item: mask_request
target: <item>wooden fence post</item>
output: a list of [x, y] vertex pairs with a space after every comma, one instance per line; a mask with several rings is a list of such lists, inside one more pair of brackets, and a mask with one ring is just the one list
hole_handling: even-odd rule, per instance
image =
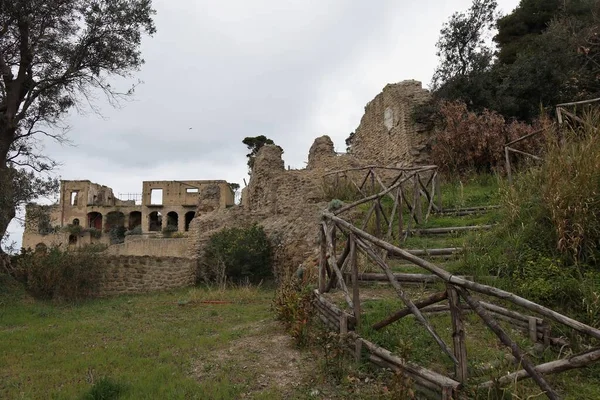
[[413, 177], [414, 181], [414, 198], [413, 207], [414, 207], [416, 211], [415, 215], [416, 219], [416, 221], [419, 225], [422, 221], [422, 210], [421, 197], [419, 183], [419, 177], [418, 173], [415, 172]]
[[504, 147], [505, 155], [505, 163], [507, 174], [509, 185], [512, 185], [512, 170], [510, 162], [510, 157], [508, 145]]
[[326, 255], [327, 250], [326, 247], [325, 233], [322, 225], [319, 225], [319, 238], [320, 246], [319, 269], [319, 293], [324, 293], [327, 283], [327, 277], [326, 266], [325, 268], [327, 262]]
[[358, 273], [358, 268], [356, 248], [355, 235], [351, 232], [348, 239], [350, 242], [350, 253], [349, 253], [352, 277], [353, 299], [355, 323], [355, 330], [360, 324], [360, 315], [361, 311], [360, 302], [359, 286]]
[[467, 352], [465, 338], [465, 333], [463, 323], [463, 315], [460, 303], [459, 295], [456, 289], [451, 285], [447, 285], [447, 291], [452, 321], [452, 327], [453, 331], [452, 335], [453, 339], [453, 346], [454, 354], [458, 362], [455, 366], [456, 379], [460, 382], [464, 383], [468, 380], [467, 357]]

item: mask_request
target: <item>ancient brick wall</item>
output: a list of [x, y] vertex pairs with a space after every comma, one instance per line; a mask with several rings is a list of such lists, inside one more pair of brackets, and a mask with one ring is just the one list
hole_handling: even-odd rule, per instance
[[197, 264], [196, 260], [171, 257], [160, 257], [112, 256], [101, 258], [105, 264], [105, 269], [102, 276], [99, 291], [99, 296], [106, 296], [124, 294], [139, 293], [172, 289], [194, 285], [195, 281]]
[[140, 235], [125, 236], [125, 242], [121, 244], [114, 244], [108, 247], [103, 254], [112, 255], [150, 256], [157, 257], [188, 257], [189, 252], [188, 249], [189, 243], [187, 238], [164, 238], [144, 237]]
[[365, 112], [358, 127], [353, 136], [350, 151], [355, 157], [366, 163], [380, 165], [392, 165], [405, 166], [417, 164], [426, 164], [429, 160], [427, 149], [428, 134], [424, 131], [424, 127], [414, 122], [412, 118], [412, 113], [415, 107], [427, 101], [430, 97], [430, 92], [422, 88], [421, 82], [411, 80], [393, 84], [389, 84], [370, 102], [365, 106]]

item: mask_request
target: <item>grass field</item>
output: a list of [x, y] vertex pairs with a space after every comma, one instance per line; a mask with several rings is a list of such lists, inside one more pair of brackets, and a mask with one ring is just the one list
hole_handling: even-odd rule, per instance
[[[253, 398], [281, 398], [295, 386], [280, 387], [267, 369], [279, 367], [261, 359], [261, 343], [272, 349], [286, 347], [283, 351], [296, 351], [273, 319], [270, 309], [273, 290], [244, 288], [224, 290], [192, 288], [172, 292], [94, 300], [74, 305], [59, 305], [34, 300], [26, 296], [0, 297], [0, 399], [52, 399], [103, 398], [93, 395], [99, 392], [120, 392], [123, 399], [161, 398], [166, 399], [234, 399], [246, 395]], [[286, 366], [293, 374], [298, 368], [286, 359]], [[264, 368], [250, 368], [253, 360], [264, 364]], [[229, 351], [236, 352], [236, 361], [229, 358]], [[280, 338], [284, 343], [267, 343]], [[241, 339], [254, 345], [240, 344]], [[212, 301], [227, 301], [223, 305]]]

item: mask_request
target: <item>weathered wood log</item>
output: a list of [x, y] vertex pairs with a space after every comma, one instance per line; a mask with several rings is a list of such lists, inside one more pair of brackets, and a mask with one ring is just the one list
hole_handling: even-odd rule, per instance
[[434, 400], [439, 400], [439, 396], [440, 388], [439, 386], [424, 379], [417, 375], [410, 374], [402, 368], [397, 365], [386, 360], [378, 356], [372, 354], [367, 358], [370, 362], [382, 368], [386, 368], [398, 373], [401, 373], [407, 376], [415, 382], [415, 384], [419, 386], [435, 392], [433, 396], [427, 398]]
[[416, 229], [411, 231], [411, 234], [428, 235], [446, 234], [453, 233], [468, 231], [483, 230], [487, 230], [492, 229], [495, 225], [475, 225], [473, 226], [447, 227], [443, 228], [438, 228]]
[[[546, 375], [554, 374], [573, 369], [585, 367], [596, 361], [600, 360], [600, 348], [596, 348], [586, 352], [572, 356], [567, 358], [546, 363], [535, 366], [535, 370], [540, 373]], [[501, 377], [493, 381], [488, 381], [478, 385], [478, 387], [485, 388], [489, 388], [499, 384], [500, 385], [514, 384], [514, 382], [530, 377], [526, 370], [520, 370]]]
[[410, 376], [416, 376], [424, 380], [434, 384], [440, 388], [445, 387], [452, 387], [455, 391], [461, 387], [461, 383], [454, 380], [448, 377], [422, 367], [414, 364], [394, 355], [389, 351], [367, 340], [360, 337], [353, 332], [349, 332], [349, 336], [355, 340], [360, 340], [365, 348], [367, 348], [371, 354], [375, 355], [388, 362], [400, 368]]
[[350, 308], [353, 308], [353, 304], [348, 292], [343, 276], [340, 270], [337, 265], [337, 262], [334, 255], [334, 249], [333, 242], [331, 236], [334, 228], [327, 230], [327, 224], [323, 221], [323, 229], [327, 232], [325, 236], [327, 244], [329, 251], [329, 260], [330, 268], [332, 268], [338, 279], [338, 283]]
[[455, 287], [451, 285], [447, 285], [447, 295], [449, 302], [453, 333], [452, 332], [454, 356], [460, 361], [455, 366], [455, 372], [457, 380], [464, 383], [468, 380], [468, 367], [466, 340], [463, 322], [463, 315], [461, 307], [459, 295]]
[[[337, 259], [337, 263], [338, 267], [343, 273], [345, 262], [350, 250], [349, 243], [347, 240], [343, 251], [339, 258]], [[325, 292], [328, 292], [335, 286], [336, 282], [336, 275], [332, 275], [330, 278], [328, 283], [325, 289]]]
[[358, 276], [358, 267], [356, 249], [355, 235], [351, 233], [348, 240], [350, 241], [349, 260], [352, 275], [351, 279], [353, 292], [354, 316], [356, 321], [356, 325], [359, 326], [360, 324], [360, 317], [361, 311], [359, 287]]
[[[491, 303], [480, 301], [481, 305], [486, 309], [494, 312], [500, 314], [525, 322], [528, 322], [532, 316], [522, 314], [516, 311], [507, 309], [503, 307]], [[540, 325], [544, 322], [541, 318], [537, 318], [536, 323]]]
[[423, 268], [428, 271], [437, 275], [447, 282], [476, 292], [495, 297], [500, 298], [554, 320], [579, 332], [600, 339], [600, 330], [594, 328], [538, 304], [509, 292], [482, 284], [470, 281], [456, 276], [430, 262], [429, 262], [411, 254], [406, 251], [379, 239], [355, 227], [346, 221], [329, 213], [325, 213], [325, 217], [334, 221], [340, 226], [355, 233], [357, 237], [368, 241], [387, 251]]
[[[407, 315], [411, 314], [411, 310], [409, 308], [405, 308], [400, 310], [383, 320], [373, 325], [373, 330], [379, 330], [402, 318]], [[423, 300], [414, 303], [417, 308], [421, 309], [444, 300], [447, 298], [447, 291], [443, 291], [435, 294]]]
[[548, 384], [543, 375], [537, 372], [533, 365], [523, 351], [519, 347], [504, 331], [498, 324], [481, 305], [478, 300], [474, 299], [467, 290], [461, 287], [455, 286], [459, 294], [467, 303], [479, 316], [488, 327], [493, 331], [503, 344], [510, 348], [512, 353], [515, 358], [523, 367], [531, 377], [545, 393], [548, 398], [552, 400], [557, 400], [561, 398], [555, 390]]
[[521, 137], [511, 141], [505, 144], [504, 146], [510, 146], [524, 140], [543, 132], [547, 129], [545, 128], [541, 128], [543, 129], [539, 129], [529, 134], [525, 135]]
[[435, 330], [423, 316], [419, 310], [406, 294], [399, 283], [395, 279], [388, 265], [375, 253], [371, 247], [366, 244], [360, 239], [356, 238], [356, 243], [363, 252], [379, 265], [387, 276], [392, 286], [398, 295], [415, 316], [418, 321], [422, 324], [429, 333], [444, 352], [456, 363], [457, 361], [453, 354], [446, 344], [435, 331]]
[[320, 246], [319, 269], [319, 292], [324, 293], [327, 285], [327, 270], [326, 266], [327, 262], [326, 257], [326, 251], [327, 253], [326, 247], [325, 232], [322, 225], [319, 225], [319, 240]]
[[526, 152], [506, 146], [505, 149], [509, 150], [509, 151], [523, 155], [534, 159], [540, 161], [542, 160], [542, 157]]
[[449, 255], [453, 255], [462, 252], [463, 248], [456, 247], [452, 248], [444, 248], [422, 249], [407, 249], [406, 251], [413, 255], [422, 256], [428, 256]]

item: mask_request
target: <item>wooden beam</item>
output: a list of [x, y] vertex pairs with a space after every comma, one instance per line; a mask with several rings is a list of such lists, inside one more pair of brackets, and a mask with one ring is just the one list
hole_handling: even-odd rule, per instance
[[[403, 308], [385, 319], [373, 325], [373, 330], [379, 330], [389, 325], [394, 322], [399, 320], [405, 316], [411, 314], [411, 310], [408, 308]], [[423, 300], [416, 302], [415, 305], [417, 308], [421, 309], [444, 300], [447, 298], [447, 292], [444, 290], [433, 295]]]
[[333, 231], [333, 227], [328, 230], [327, 225], [324, 221], [322, 224], [324, 230], [328, 231], [325, 237], [329, 251], [329, 262], [330, 266], [336, 275], [338, 279], [339, 285], [350, 308], [353, 308], [353, 303], [348, 293], [348, 290], [344, 281], [343, 276], [340, 270], [337, 265], [337, 262], [334, 255], [333, 243], [330, 235], [331, 235]]
[[451, 285], [447, 285], [447, 294], [449, 302], [453, 333], [452, 332], [454, 356], [459, 360], [455, 367], [455, 371], [456, 379], [462, 383], [466, 383], [468, 376], [468, 366], [466, 340], [463, 321], [463, 314], [461, 308], [459, 295], [455, 287]]

